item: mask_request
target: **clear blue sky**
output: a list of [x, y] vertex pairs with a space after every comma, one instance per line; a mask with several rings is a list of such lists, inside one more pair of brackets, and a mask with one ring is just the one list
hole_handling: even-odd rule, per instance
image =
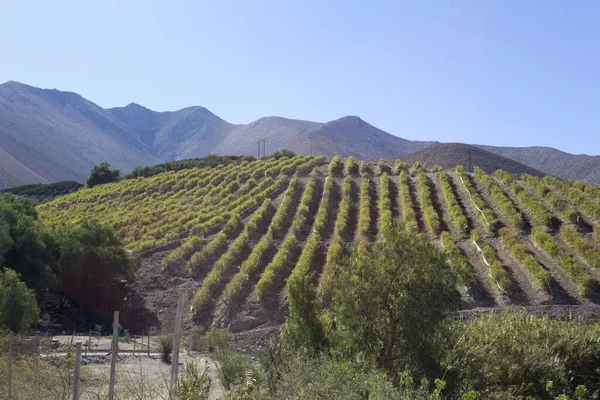
[[35, 86], [74, 91], [104, 107], [121, 106], [133, 101], [159, 111], [201, 104], [229, 122], [247, 123], [264, 116], [273, 115], [326, 122], [346, 115], [358, 115], [375, 126], [404, 138], [516, 146], [545, 145], [576, 153], [600, 154], [600, 1], [480, 1], [283, 1], [174, 1], [102, 0], [54, 1], [0, 0], [0, 81], [15, 80]]

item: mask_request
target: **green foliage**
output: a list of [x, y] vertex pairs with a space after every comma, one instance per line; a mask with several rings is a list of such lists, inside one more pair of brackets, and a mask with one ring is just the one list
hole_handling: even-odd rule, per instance
[[39, 311], [33, 290], [28, 289], [26, 285], [20, 279], [17, 273], [10, 269], [6, 268], [3, 273], [0, 273], [0, 327], [7, 328], [14, 332], [27, 332], [38, 320]]
[[589, 242], [575, 230], [563, 224], [560, 229], [560, 236], [582, 256], [590, 265], [600, 271], [600, 252]]
[[431, 359], [432, 334], [447, 313], [457, 310], [460, 305], [460, 295], [456, 289], [457, 277], [443, 253], [436, 249], [423, 235], [411, 235], [400, 227], [384, 233], [384, 240], [374, 243], [371, 249], [363, 250], [362, 254], [356, 252], [346, 260], [335, 279], [332, 307], [325, 320], [329, 337], [335, 349], [351, 359], [355, 357], [374, 357], [378, 365], [393, 373], [408, 365], [426, 370], [435, 369], [435, 361]]
[[241, 301], [249, 284], [257, 279], [261, 269], [267, 261], [267, 257], [275, 248], [274, 244], [269, 234], [265, 234], [252, 250], [248, 258], [242, 264], [239, 270], [227, 284], [223, 293], [223, 297], [226, 303], [230, 305]]
[[540, 200], [535, 197], [516, 182], [512, 182], [511, 189], [519, 201], [532, 217], [534, 220], [543, 225], [548, 226], [552, 226], [552, 215], [546, 208]]
[[46, 184], [31, 184], [14, 187], [0, 191], [0, 192], [11, 193], [11, 194], [21, 196], [39, 199], [43, 199], [52, 198], [74, 192], [81, 188], [83, 185], [74, 181], [62, 181]]
[[334, 175], [339, 174], [343, 171], [344, 166], [341, 161], [340, 157], [336, 155], [332, 159], [330, 163], [328, 168], [329, 174]]
[[275, 237], [281, 236], [284, 232], [284, 227], [291, 216], [292, 216], [293, 208], [297, 200], [299, 193], [299, 180], [295, 175], [290, 181], [284, 198], [273, 218], [269, 227], [270, 234]]
[[550, 273], [541, 266], [529, 250], [526, 245], [524, 245], [518, 237], [507, 228], [500, 228], [499, 234], [503, 244], [520, 263], [530, 272], [539, 288], [547, 291], [552, 278]]
[[256, 285], [256, 291], [260, 299], [265, 299], [270, 295], [272, 287], [278, 283], [282, 282], [285, 277], [285, 273], [293, 260], [298, 250], [298, 245], [294, 236], [290, 235], [285, 239], [276, 255], [274, 257], [272, 261], [268, 264]]
[[593, 278], [585, 270], [575, 259], [561, 248], [553, 237], [539, 228], [533, 227], [531, 235], [532, 239], [554, 259], [558, 264], [562, 266], [569, 276], [575, 280], [580, 293], [585, 295], [591, 293], [595, 285]]
[[408, 232], [414, 233], [418, 232], [419, 226], [416, 218], [416, 214], [410, 192], [410, 188], [408, 182], [408, 174], [405, 170], [401, 170], [399, 177], [399, 188], [400, 202], [402, 211], [403, 221], [405, 228]]
[[230, 330], [226, 329], [212, 328], [214, 329], [210, 329], [207, 335], [207, 340], [210, 352], [217, 352], [223, 350], [231, 348], [233, 336]]
[[249, 375], [253, 377], [260, 376], [260, 374], [251, 357], [238, 352], [232, 349], [224, 349], [217, 352], [217, 360], [219, 363], [219, 376], [223, 385], [226, 389], [230, 389], [237, 384], [241, 385], [247, 383], [246, 381]]
[[351, 192], [353, 184], [353, 179], [348, 175], [344, 180], [342, 184], [342, 188], [341, 199], [340, 203], [338, 207], [338, 212], [335, 223], [334, 228], [334, 233], [342, 237], [346, 237], [348, 235], [350, 218], [351, 196]]
[[459, 178], [469, 196], [477, 214], [487, 231], [494, 232], [499, 224], [493, 212], [482, 198], [478, 194], [472, 184], [470, 177], [464, 172], [464, 168], [460, 165], [455, 168]]
[[222, 233], [217, 234], [214, 239], [210, 242], [202, 249], [194, 253], [191, 257], [188, 264], [189, 268], [193, 271], [199, 270], [203, 266], [211, 259], [216, 255], [222, 252], [226, 248], [227, 244], [227, 236], [224, 232], [220, 232]]
[[358, 173], [358, 165], [353, 156], [348, 156], [345, 161], [345, 170], [347, 175], [353, 175]]
[[119, 288], [115, 285], [115, 281], [131, 279], [139, 266], [139, 259], [130, 256], [124, 247], [123, 241], [114, 230], [95, 221], [86, 219], [77, 226], [64, 228], [57, 232], [57, 240], [60, 251], [60, 266], [62, 271], [60, 285], [63, 293], [74, 299], [81, 304], [94, 309], [108, 311], [120, 307]]
[[383, 232], [391, 229], [394, 220], [392, 212], [392, 206], [390, 190], [390, 182], [388, 174], [385, 172], [383, 172], [380, 177], [379, 220], [379, 230]]
[[384, 159], [379, 159], [378, 162], [378, 169], [380, 174], [387, 173], [391, 173], [391, 169], [390, 167]]
[[317, 180], [314, 177], [309, 179], [301, 198], [298, 208], [291, 227], [292, 231], [295, 236], [301, 235], [304, 231], [308, 229], [307, 222], [310, 216], [310, 208], [313, 203], [316, 199], [316, 194], [315, 189]]
[[358, 225], [358, 238], [364, 238], [368, 237], [370, 229], [371, 219], [371, 213], [370, 208], [371, 208], [370, 185], [370, 179], [363, 177], [361, 181], [360, 192], [359, 214]]
[[122, 179], [134, 179], [140, 177], [149, 177], [169, 171], [179, 171], [187, 169], [215, 167], [221, 165], [226, 165], [240, 160], [247, 161], [255, 161], [254, 157], [250, 156], [220, 156], [212, 154], [202, 158], [196, 158], [172, 161], [151, 167], [137, 167], [131, 172], [125, 175]]
[[336, 235], [331, 242], [327, 250], [326, 259], [319, 281], [319, 290], [325, 302], [329, 304], [333, 291], [333, 287], [334, 277], [336, 276], [344, 256], [344, 248], [342, 239]]
[[206, 362], [202, 361], [198, 362], [193, 361], [186, 364], [181, 378], [178, 382], [177, 390], [178, 396], [181, 400], [192, 400], [207, 399], [211, 386], [211, 380], [208, 374], [208, 366]]
[[522, 214], [514, 204], [511, 199], [506, 196], [502, 190], [491, 177], [478, 167], [475, 167], [475, 176], [476, 176], [498, 206], [511, 225], [521, 230], [524, 226], [524, 223]]
[[268, 222], [273, 206], [272, 205], [271, 199], [267, 198], [263, 202], [261, 206], [255, 211], [246, 225], [246, 229], [249, 235], [262, 231], [265, 227], [265, 223]]
[[432, 195], [427, 176], [423, 171], [418, 173], [417, 183], [420, 202], [425, 222], [429, 230], [437, 237], [440, 233], [440, 218], [432, 203]]
[[396, 172], [399, 173], [403, 170], [407, 172], [410, 167], [410, 164], [402, 160], [398, 159], [396, 161], [395, 159], [395, 164]]
[[600, 332], [600, 324], [585, 324], [575, 320], [561, 320], [530, 315], [524, 312], [505, 312], [500, 314], [491, 313], [482, 315], [465, 322], [458, 320], [448, 321], [448, 326], [438, 338], [445, 348], [443, 362], [447, 369], [446, 378], [453, 389], [462, 391], [475, 390], [480, 392], [484, 398], [523, 398], [530, 396], [547, 398], [547, 394], [554, 396], [565, 393], [572, 399], [577, 391], [580, 395], [584, 387], [597, 394], [600, 389], [600, 375], [598, 369], [600, 362], [600, 347], [598, 343]]
[[86, 185], [90, 188], [97, 185], [102, 184], [119, 181], [120, 175], [120, 169], [110, 169], [110, 164], [106, 162], [102, 162], [102, 163], [92, 168], [91, 173], [87, 181], [86, 180]]
[[511, 291], [514, 287], [514, 283], [510, 278], [501, 261], [498, 257], [496, 252], [490, 245], [486, 243], [481, 234], [476, 230], [471, 231], [471, 239], [475, 247], [481, 254], [484, 261], [490, 267], [490, 276], [494, 283], [499, 286], [502, 291]]
[[463, 255], [461, 251], [456, 245], [449, 232], [443, 231], [440, 236], [441, 238], [441, 244], [447, 255], [448, 261], [452, 268], [455, 270], [459, 277], [462, 284], [468, 287], [472, 287], [475, 283], [475, 273], [474, 268], [467, 258]]
[[326, 177], [324, 187], [323, 194], [321, 198], [319, 206], [315, 219], [313, 229], [320, 234], [323, 234], [327, 228], [329, 224], [329, 209], [330, 205], [335, 182], [331, 177]]
[[203, 244], [202, 240], [198, 236], [193, 236], [190, 238], [179, 247], [170, 253], [164, 258], [163, 262], [165, 266], [171, 265], [178, 260], [183, 259], [187, 259], [193, 255], [196, 252], [200, 250]]
[[458, 202], [451, 185], [449, 175], [443, 170], [441, 168], [438, 172], [438, 176], [443, 196], [451, 216], [453, 224], [457, 232], [464, 236], [468, 234], [469, 230], [468, 221], [462, 208]]
[[171, 358], [171, 354], [173, 350], [173, 340], [172, 336], [166, 335], [162, 335], [158, 337], [159, 343], [159, 347], [161, 355], [161, 359], [164, 363], [169, 362]]

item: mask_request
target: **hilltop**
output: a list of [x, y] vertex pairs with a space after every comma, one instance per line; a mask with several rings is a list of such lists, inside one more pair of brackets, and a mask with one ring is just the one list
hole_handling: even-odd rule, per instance
[[315, 273], [315, 286], [326, 299], [337, 262], [356, 247], [367, 246], [380, 238], [382, 230], [393, 221], [402, 222], [407, 230], [425, 235], [434, 244], [448, 251], [453, 264], [460, 276], [464, 310], [510, 306], [547, 307], [574, 307], [582, 313], [600, 301], [600, 186], [525, 174], [522, 178], [501, 170], [489, 174], [478, 168], [472, 175], [460, 167], [448, 170], [412, 166], [401, 161], [373, 163], [346, 159], [346, 166], [337, 156], [328, 164], [323, 157], [294, 157], [235, 160], [226, 165], [171, 171], [80, 190], [37, 206], [41, 222], [54, 227], [92, 215], [122, 234], [129, 249], [142, 257], [142, 266], [128, 286], [129, 292], [122, 309], [124, 323], [135, 329], [167, 329], [172, 324], [178, 291], [183, 290], [188, 294], [187, 328], [197, 325], [230, 327], [244, 347], [256, 348], [277, 332], [287, 313], [285, 280], [297, 268]]
[[[265, 139], [264, 149], [268, 154], [286, 148], [302, 154], [353, 156], [367, 160], [390, 159], [413, 153], [408, 159], [429, 163], [448, 166], [457, 164], [456, 154], [439, 148], [432, 153], [420, 151], [437, 146], [439, 142], [407, 140], [377, 128], [357, 116], [346, 116], [326, 123], [289, 119], [275, 116], [262, 118], [247, 124], [231, 124], [204, 107], [194, 106], [175, 111], [157, 112], [136, 103], [131, 103], [124, 107], [105, 109], [75, 93], [37, 88], [16, 82], [8, 82], [0, 85], [0, 189], [20, 185], [68, 180], [85, 181], [92, 167], [105, 160], [125, 174], [137, 166], [146, 166], [174, 160], [206, 156], [213, 153], [223, 155], [257, 155], [257, 141]], [[538, 171], [565, 179], [580, 179], [600, 184], [600, 156], [573, 155], [549, 148], [508, 148], [488, 146], [477, 146], [483, 149], [534, 169], [525, 169], [513, 163], [511, 171], [517, 173]], [[495, 159], [489, 163], [495, 165], [499, 160]]]

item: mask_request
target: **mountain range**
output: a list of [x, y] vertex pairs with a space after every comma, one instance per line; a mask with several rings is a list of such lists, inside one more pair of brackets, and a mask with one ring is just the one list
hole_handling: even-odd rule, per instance
[[237, 155], [258, 153], [258, 140], [266, 140], [264, 146], [268, 153], [284, 148], [303, 154], [354, 156], [359, 159], [387, 159], [400, 158], [450, 167], [459, 163], [466, 165], [464, 155], [470, 155], [472, 163], [487, 170], [501, 168], [517, 173], [550, 174], [566, 179], [581, 179], [600, 184], [600, 156], [573, 155], [545, 147], [527, 147], [523, 148], [445, 144], [433, 141], [413, 141], [401, 138], [374, 127], [357, 116], [348, 116], [324, 123], [273, 117], [262, 118], [248, 124], [231, 124], [203, 107], [195, 106], [172, 112], [157, 112], [134, 103], [121, 107], [105, 109], [75, 93], [33, 87], [17, 82], [10, 81], [0, 85], [0, 189], [18, 185], [66, 180], [84, 181], [95, 164], [105, 161], [125, 172], [137, 166], [152, 165], [171, 160], [205, 156], [212, 153]]

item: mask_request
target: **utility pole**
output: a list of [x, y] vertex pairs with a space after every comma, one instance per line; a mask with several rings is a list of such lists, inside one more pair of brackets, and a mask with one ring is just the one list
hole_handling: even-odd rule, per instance
[[258, 151], [257, 158], [260, 158], [260, 147], [261, 141], [259, 140], [256, 142], [258, 146]]
[[313, 147], [312, 143], [313, 137], [311, 136], [307, 137], [309, 138], [310, 144], [310, 154], [313, 155]]
[[266, 156], [266, 152], [265, 147], [266, 141], [263, 137], [262, 141], [263, 145], [263, 156]]

